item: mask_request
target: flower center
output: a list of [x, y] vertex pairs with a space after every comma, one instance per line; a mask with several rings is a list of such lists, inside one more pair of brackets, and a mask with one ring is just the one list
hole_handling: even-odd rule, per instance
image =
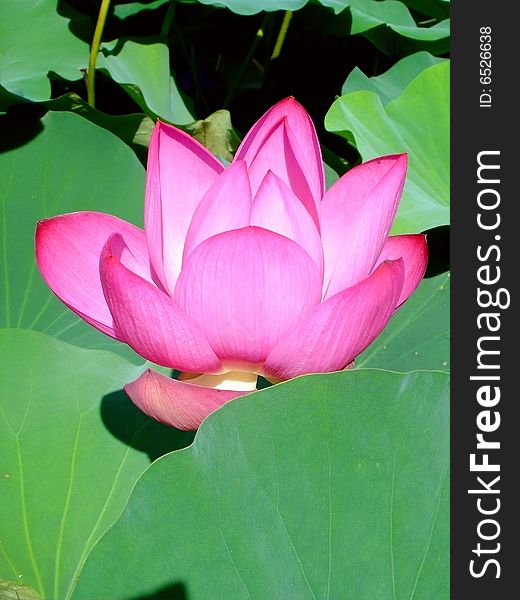
[[216, 389], [222, 389], [238, 391], [252, 391], [256, 389], [258, 375], [252, 372], [234, 371], [229, 371], [218, 375], [208, 374], [198, 374], [182, 373], [179, 379], [193, 384]]

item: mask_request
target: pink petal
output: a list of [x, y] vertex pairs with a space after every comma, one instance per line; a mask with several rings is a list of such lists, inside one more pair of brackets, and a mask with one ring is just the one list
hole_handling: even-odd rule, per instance
[[323, 273], [323, 253], [321, 241], [316, 225], [297, 197], [284, 182], [270, 171], [268, 171], [255, 197], [251, 215], [251, 224], [273, 231], [293, 240], [309, 254], [315, 263], [320, 273]]
[[403, 258], [404, 268], [404, 282], [400, 297], [397, 304], [399, 306], [415, 291], [422, 279], [426, 270], [428, 259], [428, 249], [426, 241], [426, 236], [421, 234], [414, 235], [404, 235], [392, 236], [387, 239], [374, 269], [378, 267], [381, 263], [387, 260], [395, 260], [399, 258]]
[[221, 365], [199, 327], [192, 323], [174, 300], [151, 283], [128, 270], [121, 262], [120, 257], [121, 239], [116, 236], [109, 239], [103, 250], [99, 266], [103, 290], [114, 321], [114, 327], [119, 337], [142, 356], [158, 364], [181, 370], [208, 372], [220, 372]]
[[184, 248], [184, 260], [194, 248], [207, 238], [222, 232], [248, 226], [250, 221], [252, 195], [246, 166], [244, 161], [235, 161], [216, 179], [205, 195], [195, 212], [188, 231]]
[[328, 298], [364, 279], [372, 270], [380, 254], [393, 222], [405, 180], [407, 164], [407, 154], [377, 158], [362, 164], [349, 171], [328, 190], [323, 200], [321, 208], [321, 226], [325, 263], [324, 288], [324, 297]]
[[305, 175], [305, 165], [299, 161], [297, 149], [291, 139], [291, 135], [286, 121], [282, 120], [273, 129], [258, 153], [249, 165], [249, 172], [252, 190], [255, 195], [268, 171], [272, 171], [288, 184], [307, 210], [319, 228], [319, 201], [313, 196], [307, 179]]
[[270, 231], [255, 226], [223, 233], [206, 240], [191, 253], [180, 275], [175, 292], [175, 298], [193, 321], [200, 325], [216, 354], [221, 358], [227, 369], [254, 370], [254, 366], [262, 363], [283, 333], [308, 312], [319, 301], [321, 281], [318, 271], [309, 255], [291, 240]]
[[371, 275], [354, 286], [339, 293], [318, 306], [286, 334], [270, 354], [263, 366], [261, 374], [282, 379], [287, 379], [307, 373], [328, 372], [343, 369], [378, 336], [383, 329], [393, 313], [401, 292], [404, 275], [403, 260], [383, 262]]
[[123, 387], [133, 402], [147, 415], [159, 421], [182, 430], [196, 430], [204, 418], [227, 402], [248, 392], [238, 391], [218, 390], [175, 380], [149, 369], [136, 380]]
[[125, 248], [120, 258], [128, 268], [147, 280], [151, 280], [145, 233], [137, 227], [112, 215], [94, 212], [76, 212], [40, 221], [37, 226], [35, 241], [37, 264], [43, 278], [58, 298], [83, 319], [109, 336], [118, 337], [114, 331], [112, 317], [103, 294], [99, 273], [99, 260], [104, 245], [109, 237], [118, 232], [124, 241]]
[[316, 197], [321, 200], [325, 190], [325, 181], [321, 151], [314, 124], [305, 109], [292, 97], [288, 97], [277, 103], [264, 114], [251, 129], [242, 142], [236, 153], [236, 160], [245, 160], [250, 162], [258, 152], [271, 130], [280, 120], [285, 119], [298, 142], [299, 150], [303, 163], [314, 173], [312, 178], [316, 183]]
[[271, 170], [286, 182], [301, 200], [315, 221], [319, 225], [318, 212], [319, 204], [325, 191], [323, 163], [319, 144], [313, 123], [306, 111], [293, 97], [283, 100], [267, 111], [248, 133], [236, 153], [236, 160], [245, 160], [250, 170], [253, 194], [255, 194], [266, 173]]
[[145, 207], [145, 226], [151, 262], [158, 277], [165, 288], [173, 292], [177, 278], [181, 268], [184, 244], [191, 220], [198, 205], [213, 182], [223, 170], [223, 166], [210, 152], [187, 134], [174, 127], [158, 121], [153, 132], [150, 143], [148, 159]]

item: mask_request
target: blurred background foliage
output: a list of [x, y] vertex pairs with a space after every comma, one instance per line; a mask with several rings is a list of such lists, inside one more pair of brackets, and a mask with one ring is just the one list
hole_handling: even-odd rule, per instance
[[[351, 72], [356, 68], [370, 78], [380, 75], [401, 59], [420, 51], [445, 58], [449, 50], [449, 3], [443, 0], [408, 1], [404, 3], [396, 0], [329, 0], [305, 2], [296, 0], [230, 0], [226, 2], [153, 0], [135, 2], [112, 0], [103, 34], [102, 57], [98, 60], [97, 89], [97, 110], [110, 115], [124, 115], [141, 112], [181, 125], [193, 120], [202, 119], [222, 108], [230, 110], [235, 128], [241, 135], [270, 106], [287, 95], [294, 95], [309, 111], [318, 129], [320, 140], [345, 162], [354, 163], [358, 158], [355, 148], [325, 130], [323, 124], [325, 115]], [[0, 9], [1, 26], [0, 82], [8, 92], [39, 101], [75, 94], [86, 101], [84, 75], [88, 62], [88, 46], [91, 42], [100, 5], [99, 0], [22, 0], [15, 3], [4, 3]], [[18, 101], [4, 93], [1, 100], [4, 109]], [[289, 14], [279, 9], [299, 9]]]

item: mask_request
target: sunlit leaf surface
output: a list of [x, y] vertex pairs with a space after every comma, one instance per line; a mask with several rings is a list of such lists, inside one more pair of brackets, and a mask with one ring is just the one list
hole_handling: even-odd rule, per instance
[[28, 123], [25, 132], [29, 139], [16, 140], [17, 132], [12, 132], [13, 149], [0, 154], [0, 204], [2, 219], [0, 239], [2, 291], [0, 295], [0, 324], [4, 327], [19, 327], [37, 330], [84, 347], [111, 348], [130, 356], [136, 356], [125, 345], [113, 341], [86, 324], [53, 296], [40, 276], [34, 260], [34, 232], [38, 220], [59, 214], [81, 210], [94, 210], [111, 213], [137, 224], [142, 222], [144, 195], [144, 169], [131, 149], [115, 136], [75, 114], [65, 113], [48, 113], [42, 120]]
[[112, 352], [87, 350], [70, 345], [40, 333], [22, 330], [2, 330], [0, 334], [0, 495], [0, 579], [14, 580], [34, 588], [46, 600], [65, 600], [69, 597], [88, 551], [106, 529], [118, 516], [135, 481], [152, 459], [180, 445], [189, 438], [144, 416], [121, 391], [121, 386], [136, 377], [143, 370]]
[[69, 28], [69, 16], [73, 16], [88, 28], [90, 22], [68, 6], [62, 6], [67, 16], [56, 11], [58, 0], [16, 0], [16, 2], [4, 1], [0, 3], [0, 84], [13, 94], [34, 100], [44, 100], [50, 97], [51, 86], [48, 74], [52, 72], [67, 79], [76, 80], [83, 76], [81, 69], [86, 69], [88, 63], [89, 45], [76, 37]]
[[446, 273], [423, 281], [417, 290], [392, 319], [383, 332], [356, 361], [356, 368], [374, 367], [403, 372], [419, 369], [449, 371], [450, 359], [450, 324], [449, 320], [450, 274]]
[[325, 123], [327, 130], [339, 133], [355, 143], [364, 161], [380, 155], [408, 152], [409, 157], [409, 170], [401, 204], [394, 224], [393, 233], [414, 233], [449, 223], [449, 61], [443, 61], [424, 70], [406, 87], [400, 96], [384, 105], [379, 94], [373, 91], [357, 91], [345, 94], [336, 100], [326, 115]]

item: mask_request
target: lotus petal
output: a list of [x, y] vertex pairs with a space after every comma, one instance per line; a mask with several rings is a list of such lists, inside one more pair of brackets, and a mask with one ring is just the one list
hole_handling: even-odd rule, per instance
[[268, 171], [255, 197], [251, 214], [251, 225], [258, 226], [278, 233], [293, 240], [305, 250], [312, 257], [321, 275], [323, 272], [323, 251], [320, 236], [314, 222], [306, 209], [287, 185], [271, 171]]
[[180, 275], [174, 296], [191, 320], [200, 326], [215, 352], [228, 370], [254, 370], [255, 365], [261, 364], [284, 333], [320, 301], [321, 278], [310, 256], [294, 242], [276, 233], [257, 227], [248, 227], [223, 233], [208, 239], [197, 247], [190, 255]]
[[301, 200], [319, 227], [319, 205], [325, 191], [325, 181], [321, 151], [314, 126], [308, 114], [294, 98], [290, 97], [279, 102], [263, 115], [246, 136], [237, 151], [235, 160], [245, 160], [249, 168], [254, 195], [267, 172], [271, 170], [285, 181]]
[[422, 234], [404, 235], [392, 236], [387, 239], [374, 269], [386, 260], [395, 260], [399, 258], [403, 258], [404, 268], [404, 282], [400, 297], [397, 306], [401, 306], [416, 289], [424, 276], [428, 261], [428, 249], [426, 241], [426, 236]]
[[151, 263], [158, 277], [165, 289], [173, 293], [178, 275], [181, 269], [185, 238], [195, 211], [210, 186], [224, 169], [220, 162], [206, 149], [189, 135], [174, 127], [158, 121], [151, 137], [148, 157], [145, 208], [145, 226]]
[[210, 388], [172, 379], [153, 370], [148, 369], [136, 380], [123, 387], [133, 402], [147, 415], [159, 421], [182, 430], [196, 430], [204, 418], [227, 402], [249, 392], [223, 390]]
[[147, 359], [164, 366], [186, 371], [216, 373], [222, 371], [222, 366], [200, 328], [191, 321], [175, 301], [154, 285], [132, 272], [123, 265], [120, 259], [121, 238], [116, 235], [109, 239], [103, 250], [99, 266], [103, 290], [114, 322], [114, 328], [119, 339], [123, 340], [139, 354]]
[[184, 250], [184, 262], [191, 251], [206, 239], [219, 233], [248, 226], [250, 222], [252, 195], [246, 166], [244, 161], [236, 161], [229, 166], [214, 182], [205, 195], [195, 212], [187, 234]]
[[407, 164], [407, 156], [403, 154], [376, 158], [353, 168], [342, 177], [327, 191], [321, 206], [321, 232], [325, 259], [324, 298], [328, 298], [364, 279], [372, 270], [380, 254], [391, 227], [398, 205], [405, 179]]
[[102, 290], [99, 272], [99, 259], [104, 245], [114, 233], [118, 233], [124, 241], [124, 248], [121, 252], [121, 260], [124, 265], [147, 280], [151, 280], [145, 233], [137, 227], [112, 215], [95, 212], [76, 212], [62, 215], [40, 221], [37, 226], [35, 239], [36, 257], [38, 267], [46, 283], [62, 302], [87, 322], [107, 335], [118, 338], [113, 326], [113, 320]]
[[262, 367], [261, 374], [270, 377], [285, 379], [308, 373], [321, 373], [343, 369], [379, 335], [392, 315], [399, 299], [404, 279], [404, 267], [402, 259], [395, 261], [385, 261], [368, 277], [354, 286], [339, 293], [317, 306], [283, 337], [270, 354]]

